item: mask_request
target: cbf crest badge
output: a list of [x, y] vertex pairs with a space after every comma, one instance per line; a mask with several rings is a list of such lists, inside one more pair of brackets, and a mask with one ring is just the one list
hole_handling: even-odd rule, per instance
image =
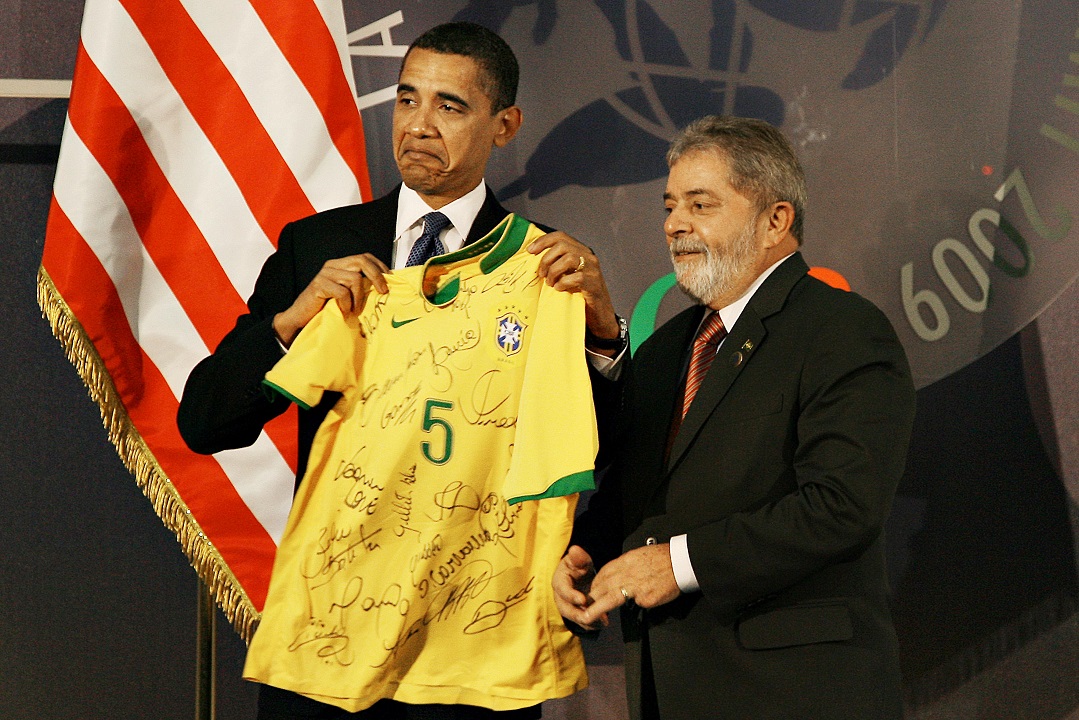
[[520, 351], [523, 345], [523, 336], [527, 327], [514, 312], [508, 312], [497, 318], [497, 327], [496, 342], [505, 355], [511, 356]]

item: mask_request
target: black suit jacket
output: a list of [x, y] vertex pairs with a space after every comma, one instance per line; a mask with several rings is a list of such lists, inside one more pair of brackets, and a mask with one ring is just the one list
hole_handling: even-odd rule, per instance
[[[288, 308], [329, 260], [368, 252], [390, 266], [400, 185], [387, 195], [367, 203], [324, 211], [288, 224], [281, 233], [277, 250], [266, 260], [248, 303], [249, 313], [240, 317], [212, 354], [194, 367], [184, 389], [177, 420], [182, 437], [193, 451], [208, 454], [253, 444], [266, 423], [289, 408], [289, 401], [264, 393], [261, 383], [265, 374], [282, 356], [272, 328], [272, 317]], [[314, 433], [340, 395], [328, 392], [318, 407], [300, 411], [297, 483], [303, 476]], [[465, 241], [471, 243], [489, 233], [507, 214], [488, 187], [486, 198]]]
[[676, 435], [670, 439], [671, 419], [680, 410], [685, 363], [704, 309], [694, 307], [673, 318], [644, 343], [624, 371], [613, 408], [621, 424], [614, 450], [617, 457], [575, 530], [575, 538], [600, 564], [625, 550], [685, 533], [699, 590], [653, 610], [624, 612], [631, 715], [639, 713], [642, 652], [648, 652], [661, 718], [876, 720], [902, 717], [896, 643], [888, 609], [882, 528], [903, 468], [914, 412], [914, 391], [905, 354], [885, 316], [863, 297], [833, 289], [808, 276], [805, 262], [796, 253], [762, 284], [728, 335]]

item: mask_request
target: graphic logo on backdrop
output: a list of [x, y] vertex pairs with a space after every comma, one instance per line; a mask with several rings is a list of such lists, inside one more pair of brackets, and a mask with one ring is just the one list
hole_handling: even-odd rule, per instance
[[[569, 115], [547, 133], [525, 165], [524, 174], [497, 193], [503, 201], [527, 192], [529, 199], [540, 198], [565, 186], [610, 187], [649, 181], [666, 175], [665, 151], [676, 130], [705, 114], [724, 113], [759, 118], [781, 127], [787, 117], [785, 100], [774, 90], [759, 83], [783, 79], [753, 71], [754, 38], [765, 33], [756, 27], [766, 16], [805, 33], [834, 33], [840, 46], [859, 44], [846, 35], [853, 32], [864, 39], [852, 66], [838, 69], [833, 85], [847, 91], [860, 91], [881, 82], [891, 74], [916, 36], [920, 42], [932, 31], [948, 0], [884, 3], [873, 0], [817, 0], [795, 3], [784, 0], [711, 0], [707, 43], [707, 57], [692, 57], [683, 49], [686, 44], [650, 4], [642, 0], [594, 0], [613, 30], [617, 53], [624, 62], [629, 86], [593, 101]], [[515, 2], [472, 0], [454, 19], [476, 21], [500, 30], [515, 9], [532, 4], [537, 12], [532, 31], [532, 41], [539, 46], [548, 42], [560, 19], [556, 0], [519, 0]], [[630, 319], [633, 350], [653, 331], [660, 303], [675, 283], [673, 272], [655, 281], [642, 294]], [[839, 278], [838, 286], [850, 287], [833, 269], [813, 268]]]
[[[489, 179], [501, 198], [520, 204], [560, 200], [559, 221], [592, 240], [600, 251], [620, 252], [619, 244], [656, 230], [647, 211], [657, 181], [665, 175], [664, 150], [679, 126], [704, 113], [732, 112], [780, 123], [801, 148], [814, 175], [813, 235], [828, 240], [806, 246], [809, 261], [829, 264], [886, 312], [904, 343], [919, 387], [946, 376], [997, 346], [1035, 318], [1079, 274], [1079, 253], [1068, 243], [1079, 186], [1073, 163], [1079, 152], [1079, 96], [1076, 28], [1063, 21], [1060, 4], [981, 4], [976, 8], [940, 0], [881, 2], [869, 0], [695, 0], [670, 4], [651, 0], [601, 0], [573, 3], [555, 0], [457, 0], [454, 18], [478, 21], [507, 35], [532, 77], [528, 140], [501, 157]], [[651, 275], [668, 269], [657, 245], [646, 250], [647, 261], [624, 269], [619, 285], [644, 289], [630, 322], [634, 345], [650, 333], [673, 278]], [[400, 57], [405, 49], [389, 33], [406, 21], [401, 10], [348, 34], [353, 55]], [[373, 86], [367, 62], [359, 106], [367, 108], [394, 97], [396, 64]], [[412, 30], [451, 18], [426, 6], [413, 8], [407, 23]], [[974, 55], [953, 53], [975, 39], [980, 51]], [[371, 0], [370, 18], [386, 10]], [[383, 185], [399, 180], [388, 172]]]
[[[816, 0], [794, 3], [784, 0], [712, 0], [708, 38], [708, 57], [689, 57], [675, 32], [645, 0], [594, 0], [614, 31], [618, 55], [625, 61], [630, 86], [587, 104], [561, 121], [542, 140], [525, 166], [525, 174], [498, 192], [503, 201], [526, 192], [534, 200], [567, 185], [610, 187], [653, 180], [666, 174], [665, 151], [675, 131], [701, 115], [723, 113], [759, 118], [782, 127], [785, 117], [785, 100], [773, 89], [760, 85], [752, 70], [754, 42], [758, 32], [753, 20], [761, 13], [807, 33], [869, 32], [856, 63], [835, 78], [838, 86], [850, 92], [869, 88], [890, 75], [917, 34], [919, 42], [931, 32], [948, 0], [926, 0], [922, 2], [880, 2], [876, 0]], [[499, 30], [515, 8], [534, 4], [537, 13], [532, 35], [537, 46], [546, 43], [560, 19], [556, 0], [472, 0], [454, 19], [477, 21]], [[597, 137], [609, 138], [609, 142], [596, 142]]]

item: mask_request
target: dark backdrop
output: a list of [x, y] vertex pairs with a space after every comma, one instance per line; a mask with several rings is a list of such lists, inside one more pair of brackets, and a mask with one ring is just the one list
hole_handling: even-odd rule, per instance
[[[0, 98], [0, 265], [6, 274], [0, 290], [4, 321], [0, 341], [0, 611], [0, 718], [190, 718], [194, 711], [196, 578], [171, 534], [166, 531], [108, 444], [96, 409], [41, 318], [34, 299], [56, 153], [67, 103], [63, 100]], [[1072, 287], [1032, 324], [977, 361], [919, 391], [919, 411], [910, 462], [889, 526], [889, 557], [911, 718], [1044, 719], [1079, 718], [1074, 538], [1079, 362], [1079, 293]], [[0, 0], [0, 78], [70, 79], [81, 11], [80, 2], [55, 3]], [[589, 648], [595, 687], [589, 694], [551, 707], [550, 715], [612, 719], [622, 715], [617, 647], [608, 643]], [[218, 718], [253, 718], [254, 691], [239, 680], [244, 645], [219, 618]], [[385, 118], [371, 116], [372, 133]]]

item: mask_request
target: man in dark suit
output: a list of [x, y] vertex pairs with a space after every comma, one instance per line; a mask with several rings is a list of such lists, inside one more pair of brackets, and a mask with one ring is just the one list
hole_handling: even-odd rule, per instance
[[812, 279], [800, 254], [805, 196], [804, 177], [792, 148], [780, 132], [763, 121], [708, 116], [686, 128], [669, 150], [665, 232], [679, 284], [698, 303], [661, 327], [624, 366], [610, 393], [618, 424], [613, 465], [574, 530], [574, 539], [553, 580], [562, 615], [588, 629], [606, 623], [607, 613], [620, 605], [627, 648], [627, 684], [632, 718], [878, 720], [902, 717], [896, 641], [889, 613], [882, 530], [904, 463], [914, 412], [914, 391], [904, 352], [887, 318], [867, 300]]
[[[253, 444], [266, 423], [286, 410], [290, 403], [263, 393], [260, 382], [303, 328], [329, 300], [337, 301], [346, 313], [356, 309], [372, 285], [383, 293], [387, 288], [383, 273], [461, 247], [484, 236], [508, 214], [482, 180], [490, 152], [513, 139], [523, 118], [515, 102], [519, 68], [511, 49], [495, 33], [472, 23], [450, 23], [429, 30], [412, 44], [403, 60], [393, 118], [393, 152], [404, 183], [387, 195], [368, 203], [326, 211], [288, 224], [281, 233], [277, 251], [266, 261], [244, 314], [215, 350], [194, 369], [185, 388], [178, 415], [179, 428], [187, 444], [196, 452], [209, 453]], [[616, 343], [620, 331], [594, 254], [564, 233], [551, 233], [533, 243], [532, 251], [546, 253], [540, 264], [547, 282], [561, 290], [583, 293], [586, 303], [586, 322], [594, 337]], [[501, 713], [469, 706], [407, 705], [386, 699], [355, 715], [278, 688], [260, 687], [259, 718], [269, 720], [298, 717], [339, 718], [539, 718], [539, 706]], [[315, 431], [339, 396], [330, 393], [317, 407], [299, 412], [298, 480], [303, 477]]]

